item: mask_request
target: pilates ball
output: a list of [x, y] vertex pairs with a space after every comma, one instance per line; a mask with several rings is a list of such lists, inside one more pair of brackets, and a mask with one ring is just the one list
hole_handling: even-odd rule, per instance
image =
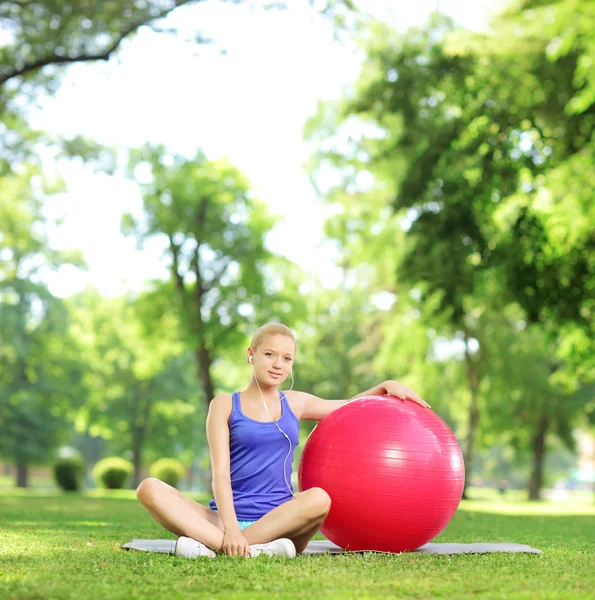
[[446, 526], [458, 508], [463, 493], [465, 472], [462, 453], [454, 434], [436, 413], [409, 400], [401, 400], [387, 395], [366, 397], [347, 403], [319, 422], [305, 444], [298, 471], [299, 491], [319, 486], [328, 493], [332, 502], [330, 511], [320, 531], [331, 541], [345, 549], [402, 552], [417, 549], [436, 537]]

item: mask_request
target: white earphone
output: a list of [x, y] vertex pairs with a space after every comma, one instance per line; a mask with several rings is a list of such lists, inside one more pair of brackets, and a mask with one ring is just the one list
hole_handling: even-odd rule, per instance
[[[290, 484], [288, 483], [286, 475], [286, 462], [291, 454], [292, 450], [292, 445], [291, 441], [289, 437], [279, 426], [277, 421], [272, 421], [289, 443], [289, 450], [284, 460], [283, 467], [283, 473], [285, 482], [288, 489], [292, 496], [294, 492]], [[255, 374], [254, 378], [260, 391], [262, 400], [267, 414], [270, 414], [257, 378]], [[249, 356], [248, 360], [252, 367], [254, 372], [253, 357]], [[293, 373], [291, 367], [290, 371], [292, 378], [292, 385], [289, 391], [291, 391], [293, 387], [294, 383]]]

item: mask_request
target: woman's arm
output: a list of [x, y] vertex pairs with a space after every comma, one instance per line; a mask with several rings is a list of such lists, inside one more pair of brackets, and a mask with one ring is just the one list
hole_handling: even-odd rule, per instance
[[347, 400], [324, 400], [313, 395], [301, 392], [292, 392], [292, 400], [297, 400], [296, 404], [298, 407], [298, 418], [318, 421], [327, 416], [338, 408], [351, 401], [368, 396], [387, 394], [403, 400], [408, 399], [413, 401], [427, 408], [431, 407], [421, 397], [408, 387], [398, 382], [392, 380], [388, 380]]
[[249, 554], [249, 546], [240, 529], [234, 507], [230, 475], [229, 418], [231, 410], [230, 396], [218, 395], [211, 401], [206, 421], [206, 430], [211, 462], [212, 476], [212, 488], [218, 511], [223, 522], [224, 532], [223, 551], [227, 554]]

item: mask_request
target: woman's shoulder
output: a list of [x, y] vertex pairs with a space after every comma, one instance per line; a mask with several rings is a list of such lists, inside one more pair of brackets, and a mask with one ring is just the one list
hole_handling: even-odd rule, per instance
[[308, 394], [298, 391], [293, 390], [291, 391], [283, 392], [292, 411], [299, 420], [302, 416], [305, 402]]
[[232, 407], [232, 399], [233, 395], [226, 393], [222, 393], [217, 395], [211, 400], [210, 405], [210, 410], [215, 410], [219, 412], [231, 413]]

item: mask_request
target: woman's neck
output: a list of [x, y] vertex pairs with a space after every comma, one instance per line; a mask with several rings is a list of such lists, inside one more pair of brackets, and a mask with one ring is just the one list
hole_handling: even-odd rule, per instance
[[260, 388], [254, 377], [252, 377], [248, 385], [242, 393], [250, 398], [254, 397], [261, 401], [263, 396], [266, 402], [270, 401], [279, 400], [280, 396], [279, 391], [277, 386], [273, 386], [260, 383]]

